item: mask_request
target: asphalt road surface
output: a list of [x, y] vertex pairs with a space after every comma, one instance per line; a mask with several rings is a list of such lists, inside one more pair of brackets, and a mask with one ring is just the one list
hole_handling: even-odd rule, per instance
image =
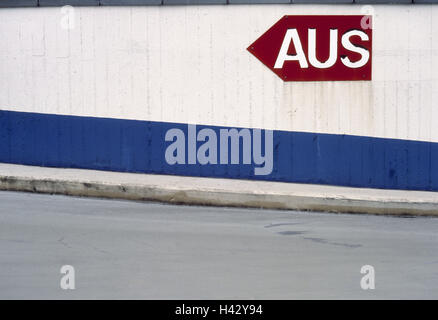
[[[0, 299], [283, 299], [371, 299], [438, 298], [438, 218], [406, 218], [366, 215], [333, 214], [245, 209], [180, 206], [158, 204], [7, 192], [0, 192]], [[63, 265], [73, 265], [75, 273], [75, 290], [63, 290], [60, 285], [63, 275], [59, 272]], [[372, 265], [375, 272], [375, 289], [362, 290], [360, 283], [363, 276], [360, 271], [363, 265]]]

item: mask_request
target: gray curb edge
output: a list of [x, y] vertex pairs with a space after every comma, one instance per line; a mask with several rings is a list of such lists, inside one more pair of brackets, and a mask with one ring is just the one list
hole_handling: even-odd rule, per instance
[[361, 213], [374, 214], [397, 215], [438, 216], [438, 203], [428, 202], [363, 200], [339, 198], [299, 196], [295, 195], [261, 194], [242, 192], [228, 192], [224, 190], [212, 190], [197, 188], [193, 188], [185, 190], [175, 189], [171, 187], [137, 185], [133, 184], [115, 184], [96, 182], [86, 182], [51, 179], [40, 179], [2, 175], [0, 179], [0, 190], [9, 191], [18, 191], [86, 197], [92, 197], [144, 201], [154, 201], [173, 204], [219, 206], [292, 210], [340, 213]]

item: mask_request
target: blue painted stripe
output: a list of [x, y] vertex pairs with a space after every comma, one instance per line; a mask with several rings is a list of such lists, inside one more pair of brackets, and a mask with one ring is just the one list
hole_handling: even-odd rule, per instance
[[[438, 191], [438, 143], [366, 137], [345, 135], [274, 131], [273, 171], [269, 176], [254, 176], [254, 165], [188, 165], [168, 165], [165, 160], [165, 149], [171, 143], [164, 140], [167, 129], [178, 128], [187, 133], [187, 125], [179, 123], [171, 123], [44, 114], [0, 111], [0, 162], [54, 167], [79, 168], [128, 172], [250, 179], [363, 187]], [[225, 127], [197, 126], [198, 131], [204, 128], [211, 128], [219, 135], [219, 129]]]

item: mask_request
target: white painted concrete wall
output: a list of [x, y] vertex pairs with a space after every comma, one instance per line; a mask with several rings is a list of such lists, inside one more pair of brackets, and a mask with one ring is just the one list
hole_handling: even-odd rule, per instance
[[438, 142], [438, 6], [429, 5], [417, 6], [375, 5], [375, 27], [373, 33], [373, 80], [369, 82], [305, 82], [284, 83], [245, 49], [285, 14], [361, 14], [361, 7], [348, 5], [244, 5], [229, 6], [105, 7], [87, 7], [75, 8], [75, 28], [67, 31], [61, 28], [62, 14], [60, 8], [0, 9], [0, 109], [8, 110], [202, 124], [251, 127], [297, 131], [350, 134], [368, 136], [433, 141]]

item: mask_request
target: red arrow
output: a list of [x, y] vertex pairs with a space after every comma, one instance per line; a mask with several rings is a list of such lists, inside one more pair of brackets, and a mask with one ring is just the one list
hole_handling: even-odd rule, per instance
[[276, 74], [285, 81], [323, 81], [346, 80], [371, 80], [372, 54], [372, 31], [370, 27], [371, 16], [353, 16], [349, 15], [325, 16], [313, 15], [309, 16], [284, 16], [246, 49]]

